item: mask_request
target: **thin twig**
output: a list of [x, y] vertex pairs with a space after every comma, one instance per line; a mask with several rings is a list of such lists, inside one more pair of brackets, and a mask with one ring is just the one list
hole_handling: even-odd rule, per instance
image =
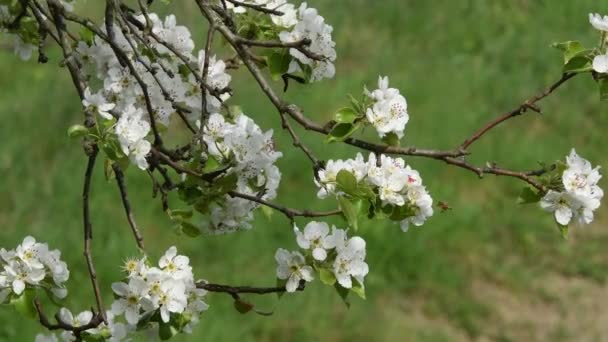
[[514, 109], [501, 115], [488, 123], [475, 132], [460, 145], [461, 149], [465, 150], [490, 130], [501, 123], [524, 113], [528, 110], [531, 110], [540, 113], [540, 109], [536, 105], [537, 102], [545, 98], [554, 92], [558, 88], [567, 81], [577, 75], [576, 73], [564, 73], [559, 80], [555, 82], [540, 93], [532, 97]]
[[121, 194], [121, 198], [127, 219], [132, 231], [138, 246], [142, 251], [145, 249], [144, 242], [143, 238], [139, 230], [135, 221], [133, 213], [131, 209], [130, 202], [128, 198], [127, 190], [123, 172], [119, 165], [113, 163], [112, 167], [115, 174], [117, 185]]
[[84, 239], [84, 254], [86, 261], [99, 313], [102, 315], [103, 321], [107, 323], [105, 315], [105, 311], [94, 265], [91, 252], [91, 244], [93, 237], [92, 225], [90, 215], [90, 202], [89, 200], [91, 188], [91, 181], [96, 159], [98, 154], [98, 150], [96, 146], [94, 146], [89, 157], [85, 173], [83, 191], [82, 197], [83, 209]]

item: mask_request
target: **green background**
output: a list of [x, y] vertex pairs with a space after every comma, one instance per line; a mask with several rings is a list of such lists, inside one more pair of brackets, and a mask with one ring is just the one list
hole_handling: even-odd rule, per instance
[[[228, 295], [209, 294], [210, 308], [193, 334], [176, 337], [180, 341], [343, 341], [564, 340], [599, 341], [608, 339], [607, 233], [605, 205], [599, 210], [592, 226], [571, 229], [569, 240], [562, 239], [550, 215], [535, 207], [515, 204], [523, 182], [489, 176], [481, 180], [472, 173], [430, 160], [409, 157], [406, 161], [419, 170], [434, 199], [447, 202], [455, 209], [435, 215], [422, 227], [403, 234], [395, 224], [374, 222], [359, 230], [368, 243], [367, 301], [353, 298], [350, 310], [345, 307], [333, 289], [315, 282], [305, 292], [282, 297], [250, 298], [260, 310], [275, 311], [271, 317], [237, 313]], [[364, 84], [373, 89], [378, 75], [390, 75], [391, 83], [407, 97], [410, 116], [404, 144], [430, 148], [451, 149], [487, 120], [511, 108], [560, 77], [561, 55], [549, 45], [555, 41], [578, 40], [591, 47], [600, 37], [587, 21], [589, 11], [608, 13], [608, 6], [596, 0], [460, 0], [385, 0], [310, 0], [333, 27], [338, 54], [336, 79], [304, 87], [294, 85], [286, 96], [318, 122], [330, 120], [332, 112], [346, 104], [346, 93], [360, 94]], [[51, 61], [46, 65], [20, 61], [12, 55], [8, 41], [0, 54], [0, 242], [1, 247], [14, 248], [28, 233], [60, 250], [71, 268], [68, 307], [78, 313], [94, 304], [82, 254], [81, 192], [85, 161], [80, 144], [67, 138], [66, 128], [82, 120], [81, 107], [56, 50], [50, 51]], [[581, 155], [600, 165], [606, 166], [607, 105], [600, 103], [598, 89], [589, 75], [575, 77], [541, 105], [544, 115], [530, 113], [503, 124], [475, 144], [470, 160], [480, 164], [490, 160], [514, 169], [535, 168], [537, 161], [561, 160], [574, 145]], [[240, 285], [273, 286], [275, 269], [274, 252], [278, 247], [297, 248], [288, 222], [277, 213], [270, 220], [259, 213], [252, 231], [224, 236], [205, 236], [194, 239], [175, 235], [158, 199], [152, 199], [148, 176], [130, 167], [127, 178], [132, 203], [150, 255], [155, 259], [172, 244], [191, 258], [196, 276], [213, 282]], [[276, 111], [244, 71], [235, 72], [232, 85], [236, 92], [230, 103], [238, 104], [264, 128], [274, 128], [277, 148], [286, 155], [277, 162], [284, 175], [277, 201], [299, 208], [332, 209], [333, 200], [318, 201], [306, 159], [291, 146], [289, 136], [280, 128]], [[105, 182], [100, 162], [94, 176], [92, 207], [94, 230], [94, 257], [107, 306], [111, 301], [110, 283], [119, 280], [119, 264], [137, 252], [122, 210], [115, 184]], [[6, 308], [0, 309], [0, 341], [30, 340], [44, 328]], [[157, 12], [177, 12], [178, 22], [192, 25], [199, 49], [205, 35], [194, 2], [176, 1], [171, 6], [155, 5]], [[323, 144], [321, 136], [300, 131], [304, 141], [323, 159], [353, 156], [355, 148]], [[100, 17], [99, 3], [82, 0], [76, 10]]]

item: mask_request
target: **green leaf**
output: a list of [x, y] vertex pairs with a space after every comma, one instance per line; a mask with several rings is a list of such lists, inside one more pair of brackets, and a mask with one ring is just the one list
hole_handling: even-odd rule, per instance
[[575, 56], [566, 63], [563, 68], [563, 73], [577, 73], [590, 72], [592, 69], [592, 60], [587, 56]]
[[341, 124], [345, 123], [352, 124], [358, 117], [357, 113], [351, 108], [346, 107], [337, 111], [334, 115], [334, 119], [337, 123], [341, 123]]
[[341, 190], [349, 194], [354, 194], [357, 189], [357, 182], [356, 178], [353, 174], [348, 171], [344, 170], [340, 170], [336, 176], [336, 180], [337, 184]]
[[234, 302], [234, 306], [237, 311], [242, 314], [245, 314], [249, 312], [253, 309], [254, 309], [254, 305], [250, 303], [244, 301], [240, 299], [236, 299]]
[[213, 186], [219, 196], [227, 193], [236, 189], [237, 185], [238, 177], [236, 173], [233, 173], [216, 180], [214, 180]]
[[364, 285], [360, 283], [355, 279], [353, 277], [352, 282], [352, 286], [351, 291], [358, 295], [360, 298], [365, 299], [366, 299], [365, 289]]
[[159, 322], [159, 336], [161, 340], [168, 340], [179, 333], [179, 332], [172, 324], [163, 322], [161, 319]]
[[350, 303], [348, 300], [348, 296], [350, 292], [348, 289], [344, 288], [337, 283], [336, 284], [335, 282], [334, 287], [342, 300], [347, 307], [348, 308], [350, 308]]
[[521, 204], [527, 204], [536, 203], [540, 201], [542, 197], [541, 193], [534, 190], [527, 186], [522, 189], [522, 190], [518, 198], [518, 203]]
[[89, 131], [85, 126], [76, 124], [78, 125], [73, 125], [68, 128], [67, 133], [68, 137], [73, 139], [83, 137], [87, 135], [88, 135]]
[[203, 170], [204, 173], [210, 173], [217, 170], [221, 168], [221, 164], [218, 162], [216, 158], [211, 155], [210, 155], [206, 162], [204, 167]]
[[602, 77], [604, 78], [600, 78], [598, 82], [600, 93], [600, 100], [603, 101], [608, 101], [608, 78]]
[[346, 197], [342, 196], [338, 196], [338, 200], [340, 208], [345, 218], [348, 223], [353, 229], [358, 230], [358, 217], [357, 208]]
[[270, 207], [266, 206], [261, 206], [261, 210], [265, 217], [270, 221], [272, 220], [272, 216], [275, 210]]
[[352, 106], [356, 113], [359, 113], [364, 114], [364, 108], [363, 108], [361, 103], [350, 94], [347, 95], [347, 96]]
[[22, 315], [27, 318], [36, 319], [37, 317], [37, 312], [34, 304], [34, 300], [36, 295], [36, 291], [34, 289], [28, 288], [18, 297], [12, 300], [11, 300], [10, 304], [14, 305], [15, 309]]
[[360, 126], [359, 124], [339, 123], [334, 126], [330, 132], [328, 137], [326, 140], [327, 143], [338, 142], [343, 141], [352, 135]]
[[83, 27], [81, 31], [79, 33], [80, 38], [84, 41], [90, 46], [93, 44], [95, 34], [89, 29], [85, 27]]
[[280, 52], [275, 52], [270, 55], [266, 59], [269, 71], [272, 77], [275, 81], [280, 79], [282, 75], [288, 72], [290, 63], [291, 61], [291, 57], [287, 50], [284, 50]]
[[573, 58], [585, 50], [585, 49], [581, 43], [577, 41], [566, 41], [564, 42], [556, 43], [552, 44], [552, 47], [556, 48], [564, 52], [564, 64], [566, 64]]
[[391, 133], [386, 134], [382, 139], [382, 141], [386, 144], [390, 146], [399, 146], [400, 144], [400, 140], [398, 136], [394, 133], [391, 132]]
[[189, 209], [169, 209], [167, 212], [171, 219], [188, 219], [192, 217], [193, 215], [193, 211]]
[[198, 188], [194, 187], [189, 187], [183, 186], [178, 189], [178, 194], [180, 199], [186, 203], [191, 205], [195, 203], [203, 194], [202, 193]]
[[324, 268], [319, 268], [319, 277], [322, 283], [332, 286], [336, 283], [336, 278], [333, 272]]
[[188, 236], [193, 238], [197, 237], [201, 235], [201, 231], [198, 227], [191, 223], [187, 221], [183, 221], [180, 223], [181, 231]]
[[113, 162], [109, 158], [105, 158], [104, 161], [104, 176], [106, 181], [109, 181], [114, 179], [115, 177], [115, 173], [112, 167]]

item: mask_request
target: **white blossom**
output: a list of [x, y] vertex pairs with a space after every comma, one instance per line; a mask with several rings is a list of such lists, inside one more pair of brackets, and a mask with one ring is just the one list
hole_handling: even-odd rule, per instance
[[112, 284], [112, 289], [119, 298], [112, 305], [112, 312], [116, 315], [124, 314], [126, 319], [129, 324], [134, 325], [139, 321], [140, 315], [140, 310], [143, 309], [146, 311], [151, 309], [151, 302], [147, 299], [148, 293], [147, 294], [148, 288], [147, 284], [142, 278], [131, 278], [128, 283], [120, 282]]
[[33, 287], [43, 287], [51, 291], [57, 298], [62, 298], [67, 295], [67, 291], [64, 286], [64, 282], [68, 280], [69, 276], [69, 271], [66, 264], [60, 258], [60, 252], [56, 250], [49, 250], [47, 244], [38, 242], [32, 236], [27, 236], [20, 245], [13, 250], [0, 249], [0, 265], [3, 269], [0, 273], [0, 303], [4, 302], [8, 296], [12, 293], [18, 296], [22, 294], [28, 286]]
[[[80, 327], [85, 325], [89, 323], [93, 317], [92, 311], [84, 311], [80, 313], [76, 316], [73, 315], [71, 311], [65, 308], [61, 308], [59, 311], [59, 317], [63, 323], [70, 325], [73, 327]], [[74, 341], [77, 339], [71, 331], [62, 331], [61, 336], [62, 340], [67, 341]]]
[[335, 74], [335, 68], [333, 63], [336, 59], [335, 43], [332, 39], [331, 35], [333, 30], [332, 26], [326, 24], [324, 18], [318, 14], [317, 10], [313, 8], [309, 8], [306, 3], [302, 3], [298, 11], [297, 22], [291, 31], [283, 31], [278, 35], [282, 43], [294, 43], [306, 39], [310, 40], [311, 44], [305, 47], [307, 50], [323, 58], [322, 60], [316, 60], [309, 57], [296, 48], [290, 48], [290, 54], [295, 58], [290, 65], [289, 72], [295, 72], [303, 70], [300, 65], [305, 65], [311, 67], [311, 82], [318, 81], [324, 78], [333, 78]]
[[162, 270], [176, 279], [182, 279], [190, 277], [192, 273], [192, 269], [189, 264], [189, 257], [181, 255], [177, 255], [177, 250], [175, 246], [171, 246], [159, 260], [159, 266]]
[[384, 137], [387, 133], [392, 133], [396, 134], [398, 138], [402, 138], [404, 134], [404, 130], [409, 118], [406, 99], [401, 95], [398, 89], [393, 88], [389, 88], [389, 81], [388, 77], [379, 77], [378, 84], [378, 89], [371, 92], [365, 90], [367, 96], [374, 100], [373, 105], [366, 110], [366, 117], [369, 122], [377, 131], [380, 137]]
[[580, 225], [590, 224], [594, 218], [593, 212], [600, 206], [600, 202], [604, 195], [603, 190], [597, 185], [601, 177], [599, 171], [599, 167], [593, 168], [589, 161], [579, 156], [573, 148], [570, 153], [566, 158], [567, 167], [562, 174], [563, 191], [549, 190], [541, 200], [540, 205], [545, 211], [553, 212], [557, 222], [562, 225], [567, 225], [573, 220]]
[[314, 272], [312, 267], [306, 264], [304, 256], [298, 252], [290, 252], [284, 249], [279, 248], [275, 254], [275, 260], [277, 261], [278, 265], [276, 272], [277, 277], [283, 280], [287, 280], [286, 287], [287, 292], [295, 292], [297, 289], [301, 280], [308, 282], [312, 281], [314, 278]]
[[[278, 169], [274, 164], [283, 153], [275, 151], [272, 139], [272, 129], [264, 133], [252, 119], [241, 113], [234, 118], [234, 122], [229, 122], [221, 114], [213, 113], [209, 118], [203, 130], [203, 138], [208, 148], [208, 154], [218, 162], [233, 165], [224, 175], [236, 174], [238, 178], [236, 191], [254, 196], [261, 194], [261, 199], [268, 200], [275, 198], [281, 175]], [[210, 207], [211, 214], [212, 232], [219, 233], [225, 233], [237, 230], [250, 228], [250, 222], [253, 218], [252, 211], [258, 207], [258, 203], [240, 198], [235, 198], [227, 195]]]
[[603, 18], [600, 14], [594, 13], [596, 14], [590, 13], [589, 16], [589, 20], [593, 27], [601, 31], [608, 32], [608, 16], [603, 16]]
[[338, 253], [333, 264], [333, 270], [337, 280], [340, 285], [345, 288], [352, 288], [352, 276], [356, 279], [359, 284], [363, 285], [364, 277], [368, 274], [369, 270], [367, 263], [364, 261], [366, 254], [366, 243], [362, 238], [355, 236], [348, 240], [346, 244], [343, 247], [338, 249]]
[[[323, 169], [319, 169], [315, 183], [319, 188], [317, 196], [324, 199], [330, 195], [342, 195], [336, 192], [336, 177], [340, 171], [347, 171], [354, 175], [358, 182], [371, 186], [374, 192], [380, 199], [383, 205], [388, 206], [403, 207], [402, 212], [410, 214], [399, 223], [403, 231], [407, 231], [410, 223], [420, 227], [433, 213], [433, 200], [423, 185], [419, 172], [413, 169], [401, 158], [394, 158], [384, 155], [380, 155], [380, 162], [374, 153], [370, 153], [367, 163], [359, 153], [355, 159], [343, 160], [329, 160]], [[385, 96], [385, 92], [378, 92], [375, 96], [381, 97]]]
[[84, 92], [84, 98], [82, 101], [83, 106], [88, 109], [100, 115], [104, 118], [109, 120], [114, 117], [108, 112], [116, 106], [112, 103], [108, 103], [106, 99], [101, 92], [91, 94], [91, 90], [87, 87]]
[[595, 71], [599, 73], [607, 73], [608, 71], [608, 54], [604, 54], [606, 55], [599, 55], [595, 56], [593, 62], [592, 66]]
[[303, 233], [294, 225], [294, 229], [299, 247], [303, 249], [309, 249], [312, 251], [312, 255], [314, 259], [321, 261], [325, 260], [327, 256], [327, 249], [332, 248], [332, 241], [328, 239], [329, 229], [329, 224], [323, 222], [310, 221], [305, 227]]

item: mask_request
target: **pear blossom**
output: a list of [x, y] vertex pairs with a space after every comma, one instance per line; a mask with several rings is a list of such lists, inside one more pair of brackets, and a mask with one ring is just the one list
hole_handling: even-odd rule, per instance
[[[413, 169], [401, 158], [393, 158], [382, 154], [379, 161], [374, 153], [370, 153], [368, 161], [364, 161], [361, 154], [357, 154], [356, 159], [342, 160], [329, 160], [323, 169], [319, 169], [314, 183], [320, 188], [316, 197], [325, 198], [331, 195], [342, 195], [336, 192], [336, 177], [340, 171], [347, 171], [354, 175], [358, 182], [369, 185], [381, 200], [383, 206], [391, 206], [404, 208], [402, 212], [410, 214], [400, 221], [401, 230], [407, 231], [410, 223], [418, 226], [422, 225], [427, 219], [433, 215], [433, 202], [432, 198], [423, 185], [419, 172]], [[389, 91], [387, 87], [387, 91], [378, 91], [373, 97], [384, 98]]]
[[608, 71], [608, 54], [604, 54], [606, 55], [599, 55], [595, 56], [592, 64], [593, 70], [594, 70], [599, 73], [607, 73]]
[[542, 208], [547, 211], [554, 212], [555, 218], [558, 223], [562, 225], [568, 225], [573, 217], [574, 213], [581, 205], [577, 198], [566, 192], [559, 192], [551, 190], [542, 198], [540, 204]]
[[318, 171], [315, 183], [320, 188], [317, 194], [318, 198], [325, 198], [330, 195], [335, 193], [336, 178], [339, 172], [343, 170], [347, 171], [354, 175], [357, 181], [361, 181], [367, 176], [368, 172], [369, 164], [366, 163], [361, 153], [357, 153], [356, 158], [344, 161], [342, 160], [328, 160], [324, 168]]
[[13, 293], [18, 296], [22, 294], [28, 287], [43, 287], [49, 290], [58, 298], [63, 298], [67, 293], [63, 283], [69, 279], [69, 271], [66, 264], [60, 258], [60, 252], [56, 250], [49, 250], [48, 245], [44, 243], [37, 242], [32, 236], [26, 236], [20, 245], [13, 250], [0, 249], [0, 265], [2, 269], [0, 272], [0, 303], [3, 302]]
[[[89, 323], [93, 317], [93, 313], [90, 311], [84, 311], [80, 313], [76, 316], [73, 315], [72, 312], [65, 308], [61, 308], [59, 311], [59, 317], [63, 323], [70, 325], [73, 327], [80, 327], [85, 325]], [[76, 337], [74, 335], [71, 331], [64, 331], [60, 334], [63, 341], [76, 341]]]
[[140, 169], [144, 170], [148, 168], [148, 164], [145, 158], [150, 151], [151, 145], [145, 138], [148, 134], [151, 128], [149, 123], [144, 118], [144, 114], [142, 110], [136, 109], [133, 107], [129, 107], [128, 110], [124, 111], [118, 121], [115, 128], [115, 132], [118, 137], [122, 150]]
[[345, 288], [352, 288], [352, 278], [355, 278], [359, 284], [363, 285], [364, 277], [369, 273], [369, 268], [367, 264], [364, 260], [366, 255], [366, 243], [362, 238], [355, 236], [348, 240], [346, 244], [342, 248], [338, 249], [338, 253], [333, 264], [333, 269], [336, 279], [341, 286]]
[[[198, 289], [189, 262], [189, 258], [178, 254], [176, 248], [172, 245], [159, 260], [158, 267], [147, 267], [147, 258], [143, 257], [139, 259], [129, 259], [123, 267], [127, 274], [127, 281], [112, 284], [112, 288], [118, 297], [112, 305], [112, 314], [117, 315], [124, 314], [127, 321], [131, 326], [138, 323], [142, 316], [150, 317], [151, 315], [158, 314], [163, 323], [169, 322], [173, 314], [185, 314], [179, 319], [186, 319], [184, 331], [191, 329], [199, 320], [199, 315], [209, 307], [203, 300], [207, 291]], [[119, 326], [113, 328], [111, 324], [108, 328], [117, 331], [111, 334], [116, 337], [117, 341], [126, 334], [125, 330]]]
[[398, 89], [393, 88], [389, 88], [389, 78], [380, 76], [378, 82], [378, 89], [371, 92], [365, 89], [366, 95], [374, 101], [371, 107], [367, 108], [366, 113], [366, 117], [368, 121], [377, 131], [380, 137], [384, 137], [387, 133], [392, 133], [396, 134], [398, 138], [402, 138], [404, 134], [404, 130], [409, 118], [406, 99], [401, 95]]
[[276, 272], [277, 277], [282, 280], [287, 280], [286, 285], [286, 292], [295, 292], [297, 289], [301, 280], [308, 282], [312, 281], [314, 278], [313, 274], [314, 272], [312, 267], [306, 264], [304, 256], [298, 252], [290, 252], [280, 247], [275, 254], [275, 260], [277, 261], [278, 265]]
[[121, 282], [113, 283], [112, 288], [115, 294], [119, 296], [119, 299], [112, 304], [112, 312], [116, 315], [125, 314], [126, 319], [129, 324], [134, 325], [139, 321], [140, 315], [140, 310], [143, 309], [146, 311], [151, 309], [151, 302], [147, 297], [147, 293], [148, 287], [146, 282], [140, 278], [131, 278], [128, 283]]
[[405, 197], [408, 205], [413, 210], [413, 215], [402, 220], [400, 223], [401, 230], [405, 232], [409, 229], [409, 224], [413, 224], [416, 226], [422, 226], [426, 220], [433, 215], [433, 206], [432, 208], [433, 201], [430, 195], [422, 185], [418, 185], [410, 187]]
[[146, 262], [147, 258], [145, 257], [140, 259], [134, 258], [128, 258], [125, 262], [122, 268], [127, 273], [129, 277], [137, 276], [142, 277], [147, 273], [148, 269]]
[[293, 27], [290, 31], [281, 31], [278, 38], [284, 43], [292, 43], [307, 39], [311, 41], [310, 45], [305, 47], [311, 52], [324, 58], [321, 60], [315, 60], [309, 57], [296, 48], [290, 48], [290, 53], [295, 59], [290, 63], [289, 72], [295, 72], [302, 71], [302, 66], [309, 66], [312, 70], [310, 80], [313, 82], [318, 81], [324, 78], [333, 78], [335, 74], [335, 68], [333, 63], [336, 59], [335, 43], [332, 38], [333, 27], [325, 23], [324, 18], [318, 14], [317, 10], [313, 8], [309, 8], [306, 3], [302, 3], [298, 10], [297, 18], [298, 22]]
[[[270, 200], [275, 198], [281, 175], [279, 170], [274, 164], [283, 154], [275, 150], [272, 138], [273, 130], [263, 132], [255, 122], [243, 113], [237, 114], [231, 123], [218, 113], [213, 113], [209, 117], [203, 131], [203, 139], [208, 149], [206, 158], [211, 157], [223, 164], [226, 163], [232, 165], [224, 175], [237, 174], [236, 191], [255, 196], [260, 195], [263, 200]], [[253, 212], [260, 204], [245, 199], [226, 196], [211, 205], [211, 233], [227, 233], [242, 229], [247, 229], [251, 227], [250, 222], [253, 218]]]
[[88, 109], [93, 111], [97, 113], [104, 118], [109, 120], [113, 118], [112, 114], [108, 113], [116, 106], [112, 103], [108, 103], [104, 96], [99, 92], [91, 95], [91, 90], [87, 87], [84, 92], [84, 98], [82, 101], [83, 106]]
[[186, 278], [192, 274], [192, 269], [189, 264], [189, 257], [181, 255], [177, 255], [177, 249], [175, 246], [171, 246], [159, 260], [159, 267], [165, 272], [172, 276], [173, 278], [178, 279]]
[[554, 213], [555, 218], [558, 223], [565, 226], [573, 221], [581, 225], [590, 224], [594, 218], [593, 212], [600, 206], [600, 202], [604, 195], [603, 191], [598, 185], [601, 175], [598, 167], [593, 168], [589, 161], [579, 156], [573, 148], [570, 153], [566, 158], [566, 163], [567, 167], [562, 174], [563, 191], [549, 190], [540, 201], [541, 208], [549, 212]]
[[603, 16], [603, 18], [600, 14], [594, 13], [596, 14], [590, 13], [589, 16], [589, 20], [593, 27], [601, 31], [608, 32], [608, 16]]
[[325, 260], [327, 257], [327, 252], [326, 250], [332, 247], [331, 240], [328, 239], [329, 229], [329, 224], [322, 222], [310, 221], [305, 227], [303, 233], [294, 225], [294, 231], [296, 235], [298, 245], [303, 249], [308, 249], [312, 250], [312, 255], [314, 259], [321, 261]]
[[186, 291], [184, 283], [173, 279], [162, 282], [160, 289], [160, 293], [157, 295], [152, 297], [152, 301], [154, 302], [155, 306], [159, 306], [161, 318], [165, 323], [169, 322], [170, 317], [170, 313], [180, 313], [184, 311], [187, 305], [187, 300]]

